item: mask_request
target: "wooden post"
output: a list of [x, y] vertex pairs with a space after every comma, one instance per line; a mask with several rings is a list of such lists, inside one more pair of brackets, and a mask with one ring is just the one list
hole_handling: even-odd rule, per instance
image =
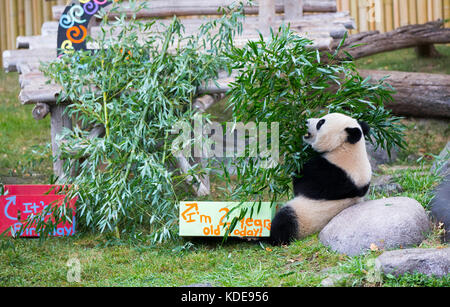
[[342, 0], [342, 5], [341, 7], [342, 11], [350, 11], [350, 0]]
[[393, 9], [394, 25], [394, 29], [399, 27], [400, 25], [400, 14], [399, 9], [400, 7], [399, 0], [393, 0]]
[[265, 35], [269, 34], [270, 33], [270, 29], [271, 27], [274, 23], [276, 15], [275, 14], [275, 0], [261, 0], [259, 3], [259, 30]]
[[24, 4], [25, 0], [19, 0], [17, 1], [18, 9], [18, 35], [22, 36], [25, 35], [25, 19]]
[[62, 104], [52, 105], [50, 110], [51, 114], [51, 136], [53, 157], [56, 159], [53, 164], [54, 174], [60, 178], [64, 178], [63, 160], [59, 159], [59, 145], [57, 139], [61, 134], [64, 128], [72, 129], [72, 121], [70, 117], [64, 112], [66, 107], [66, 106]]
[[428, 0], [427, 3], [427, 11], [428, 21], [433, 21], [433, 5], [432, 1], [434, 0]]
[[302, 17], [303, 15], [303, 0], [284, 0], [284, 7], [285, 19], [290, 20], [296, 20]]

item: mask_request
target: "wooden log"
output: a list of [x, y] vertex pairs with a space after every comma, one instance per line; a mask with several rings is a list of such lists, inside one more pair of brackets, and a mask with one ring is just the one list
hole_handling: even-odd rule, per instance
[[[350, 36], [343, 46], [343, 50], [347, 51], [355, 59], [356, 59], [374, 54], [405, 48], [414, 47], [421, 45], [450, 43], [450, 28], [443, 28], [443, 21], [437, 21], [419, 25], [408, 25], [389, 32], [381, 33], [374, 31], [357, 35]], [[335, 43], [332, 47], [333, 50], [337, 47], [338, 43]], [[342, 57], [344, 58], [347, 56], [342, 53]], [[358, 44], [359, 46], [351, 48], [353, 46]]]
[[3, 66], [4, 70], [8, 72], [17, 71], [18, 64], [26, 62], [41, 62], [39, 61], [45, 62], [50, 61], [56, 58], [56, 49], [38, 49], [34, 50], [22, 49], [20, 50], [7, 50], [3, 52]]
[[66, 106], [62, 104], [59, 104], [51, 106], [51, 132], [52, 150], [54, 159], [53, 168], [55, 176], [59, 177], [59, 180], [62, 180], [65, 176], [63, 167], [64, 161], [59, 158], [60, 154], [60, 143], [59, 139], [61, 135], [64, 128], [72, 129], [72, 121], [70, 117], [64, 112], [66, 107]]
[[50, 112], [50, 107], [48, 104], [42, 103], [37, 103], [33, 109], [32, 114], [34, 119], [39, 120], [40, 120], [46, 117]]
[[[232, 4], [235, 0], [188, 0], [178, 1], [155, 0], [146, 2], [146, 8], [139, 11], [136, 15], [137, 18], [146, 18], [180, 16], [207, 15], [221, 15], [222, 13], [218, 11], [218, 7], [223, 7]], [[333, 12], [337, 12], [336, 2], [331, 0], [325, 1], [319, 1], [312, 0], [308, 1], [304, 1], [303, 8], [303, 12], [312, 12], [316, 13]], [[259, 1], [254, 1], [254, 6], [245, 5], [244, 12], [248, 15], [253, 15], [258, 14]], [[61, 6], [57, 5], [52, 7], [53, 20], [59, 20], [66, 6]], [[124, 12], [129, 17], [133, 15], [133, 11], [129, 7], [128, 3], [124, 2], [120, 7], [118, 11]], [[280, 14], [285, 12], [284, 5], [284, 0], [276, 0], [275, 6], [276, 13]], [[117, 15], [117, 13], [110, 13], [109, 18], [114, 19]], [[104, 8], [108, 11], [112, 6]]]
[[365, 70], [359, 70], [360, 75], [364, 78], [371, 76], [372, 80], [379, 80], [386, 76], [390, 76], [385, 80], [395, 88], [396, 92], [393, 96], [394, 101], [386, 106], [396, 114], [407, 116], [434, 118], [450, 118], [450, 75], [440, 74], [418, 73], [391, 71]]

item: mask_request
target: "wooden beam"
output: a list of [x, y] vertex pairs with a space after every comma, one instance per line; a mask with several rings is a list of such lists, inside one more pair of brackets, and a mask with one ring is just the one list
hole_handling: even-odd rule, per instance
[[66, 106], [61, 104], [51, 106], [51, 132], [52, 150], [54, 159], [53, 168], [55, 176], [59, 176], [59, 179], [63, 179], [65, 176], [63, 167], [64, 161], [59, 158], [60, 154], [60, 143], [58, 139], [61, 135], [64, 128], [72, 129], [72, 121], [70, 117], [65, 113]]
[[303, 0], [285, 0], [284, 5], [285, 19], [288, 20], [296, 20], [302, 17], [303, 15]]

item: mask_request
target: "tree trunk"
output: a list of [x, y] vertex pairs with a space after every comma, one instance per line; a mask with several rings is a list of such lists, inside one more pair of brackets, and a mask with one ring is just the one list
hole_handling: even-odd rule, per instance
[[364, 78], [371, 76], [373, 80], [378, 80], [385, 76], [389, 76], [385, 81], [395, 88], [396, 92], [393, 96], [393, 101], [385, 106], [392, 110], [394, 114], [417, 117], [450, 118], [450, 75], [422, 73], [416, 73], [393, 71], [363, 70], [358, 70], [361, 76]]
[[[438, 21], [430, 22], [425, 24], [409, 25], [401, 27], [389, 32], [381, 33], [375, 31], [365, 32], [350, 36], [346, 40], [340, 51], [340, 58], [344, 59], [348, 56], [342, 51], [348, 52], [354, 59], [388, 51], [419, 46], [424, 46], [428, 45], [450, 43], [450, 28], [443, 28], [443, 21]], [[334, 51], [338, 46], [340, 42], [335, 42], [332, 47]]]

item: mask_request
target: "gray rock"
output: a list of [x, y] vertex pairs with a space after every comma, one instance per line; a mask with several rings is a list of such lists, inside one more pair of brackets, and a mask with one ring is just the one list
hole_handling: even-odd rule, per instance
[[404, 190], [403, 189], [400, 184], [399, 184], [394, 181], [394, 177], [391, 175], [382, 175], [377, 177], [373, 177], [370, 187], [372, 191], [379, 192], [384, 192], [388, 195], [391, 195], [395, 193], [401, 192]]
[[388, 152], [380, 147], [376, 148], [375, 150], [375, 146], [370, 143], [371, 142], [366, 141], [366, 148], [369, 158], [369, 160], [373, 170], [377, 170], [379, 165], [382, 164], [386, 164], [392, 162], [396, 160], [398, 156], [398, 148], [393, 148], [390, 153], [390, 158]]
[[431, 168], [431, 172], [437, 171], [438, 174], [442, 176], [446, 176], [450, 174], [450, 141], [449, 141], [444, 148], [440, 153], [433, 164]]
[[405, 197], [393, 197], [362, 202], [346, 209], [341, 212], [328, 223], [319, 234], [319, 239], [324, 245], [329, 246], [332, 250], [352, 256], [362, 254], [366, 252], [371, 248], [384, 249], [388, 249], [411, 246], [422, 242], [426, 233], [430, 231], [430, 223], [424, 209], [416, 200]]
[[450, 270], [450, 247], [439, 249], [433, 248], [427, 249], [417, 248], [389, 251], [385, 252], [375, 260], [375, 265], [376, 269], [381, 271], [386, 274], [391, 274], [397, 276], [407, 273], [421, 273], [429, 276], [433, 275], [439, 277], [449, 274]]
[[443, 223], [444, 225], [445, 232], [442, 237], [442, 242], [450, 242], [450, 173], [444, 179], [440, 185], [436, 188], [434, 197], [430, 203], [431, 213], [433, 220], [437, 223]]

